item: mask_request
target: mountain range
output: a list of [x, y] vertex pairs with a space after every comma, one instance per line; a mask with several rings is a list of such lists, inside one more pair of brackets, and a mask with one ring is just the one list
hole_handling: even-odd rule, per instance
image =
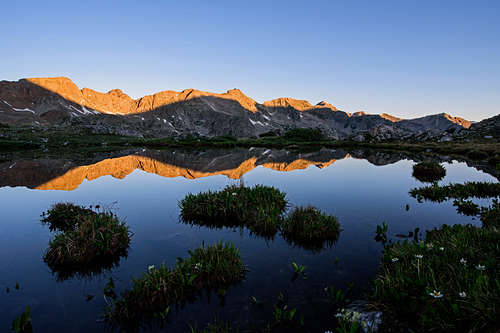
[[412, 119], [403, 119], [387, 114], [372, 115], [361, 112], [351, 113], [340, 110], [329, 103], [322, 101], [314, 105], [307, 101], [284, 97], [260, 103], [247, 96], [237, 88], [223, 93], [213, 93], [190, 89], [179, 92], [169, 90], [135, 99], [117, 89], [104, 93], [86, 88], [80, 89], [68, 78], [64, 77], [23, 79], [16, 81], [0, 81], [0, 122], [8, 125], [59, 126], [90, 129], [95, 133], [113, 133], [123, 135], [158, 137], [193, 135], [208, 136], [231, 135], [237, 137], [256, 137], [265, 133], [281, 133], [292, 128], [318, 128], [330, 138], [364, 141], [368, 137], [380, 140], [418, 138], [442, 138], [452, 133], [457, 133], [472, 126], [472, 122], [443, 113]]

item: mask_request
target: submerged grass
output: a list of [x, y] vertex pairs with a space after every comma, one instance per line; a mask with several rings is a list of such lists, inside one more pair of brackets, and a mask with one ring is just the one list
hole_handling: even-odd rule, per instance
[[252, 232], [261, 236], [274, 236], [279, 229], [281, 222], [283, 213], [287, 205], [287, 201], [284, 193], [273, 187], [258, 185], [251, 187], [229, 186], [220, 191], [214, 192], [209, 191], [196, 194], [188, 194], [185, 198], [180, 201], [179, 206], [181, 210], [181, 219], [186, 223], [210, 227], [241, 227], [245, 226]]
[[332, 245], [338, 238], [340, 231], [340, 225], [336, 217], [328, 215], [314, 207], [309, 206], [307, 207], [296, 207], [282, 223], [281, 230], [284, 238], [289, 241], [308, 249], [322, 249], [325, 243]]
[[413, 177], [423, 182], [435, 182], [440, 180], [444, 178], [446, 174], [446, 169], [440, 164], [436, 162], [430, 161], [426, 161], [413, 165]]
[[49, 223], [54, 230], [60, 230], [53, 239], [49, 242], [49, 246], [44, 256], [44, 261], [56, 272], [60, 272], [62, 277], [69, 275], [73, 272], [97, 272], [103, 267], [112, 267], [120, 257], [126, 256], [130, 241], [130, 235], [129, 228], [116, 217], [113, 213], [104, 211], [96, 212], [90, 209], [68, 203], [55, 205], [51, 208], [43, 219], [44, 223]]
[[445, 225], [439, 229], [428, 231], [426, 242], [398, 242], [386, 247], [383, 253], [380, 274], [375, 281], [374, 301], [384, 310], [387, 319], [384, 325], [390, 325], [397, 321], [401, 325], [416, 332], [442, 331], [493, 332], [500, 329], [500, 276], [500, 233], [497, 229], [487, 228], [479, 228], [469, 225], [455, 225], [451, 227]]
[[239, 251], [233, 244], [220, 242], [214, 245], [202, 246], [193, 251], [189, 251], [190, 257], [186, 260], [179, 258], [174, 268], [169, 269], [164, 264], [157, 268], [150, 266], [147, 272], [141, 277], [133, 280], [132, 288], [122, 293], [120, 298], [111, 304], [106, 313], [106, 318], [114, 324], [124, 327], [136, 327], [145, 321], [160, 317], [170, 306], [184, 303], [190, 300], [194, 300], [198, 294], [205, 290], [207, 291], [225, 288], [242, 280], [246, 270], [240, 256]]
[[197, 324], [194, 327], [190, 326], [190, 333], [235, 333], [239, 332], [239, 329], [233, 329], [231, 323], [218, 320], [215, 320], [215, 321], [206, 325], [205, 328], [198, 328]]

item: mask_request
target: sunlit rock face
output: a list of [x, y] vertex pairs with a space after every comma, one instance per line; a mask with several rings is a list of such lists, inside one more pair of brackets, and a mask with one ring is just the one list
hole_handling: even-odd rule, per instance
[[238, 89], [231, 89], [224, 93], [213, 93], [190, 89], [179, 91], [163, 91], [136, 99], [132, 98], [118, 88], [105, 93], [86, 88], [80, 89], [67, 77], [54, 78], [35, 78], [0, 82], [0, 122], [11, 124], [26, 124], [48, 126], [57, 124], [75, 127], [89, 128], [96, 133], [110, 133], [139, 136], [149, 135], [158, 136], [175, 136], [191, 134], [206, 136], [231, 135], [238, 137], [254, 137], [270, 131], [282, 132], [290, 128], [319, 128], [328, 136], [332, 138], [344, 139], [360, 135], [373, 137], [379, 140], [414, 137], [426, 133], [434, 137], [449, 129], [459, 130], [468, 128], [472, 123], [464, 119], [444, 114], [432, 115], [415, 119], [405, 120], [387, 114], [371, 115], [361, 111], [352, 114], [340, 110], [328, 102], [322, 101], [313, 106], [309, 101], [283, 97], [260, 103], [247, 96]]

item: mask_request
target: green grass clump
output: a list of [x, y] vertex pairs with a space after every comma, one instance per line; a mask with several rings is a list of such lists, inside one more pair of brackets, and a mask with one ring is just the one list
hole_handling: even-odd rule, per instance
[[[44, 256], [44, 261], [55, 271], [61, 271], [66, 272], [75, 270], [80, 271], [88, 268], [93, 269], [103, 263], [105, 266], [114, 262], [122, 256], [126, 256], [128, 247], [130, 242], [130, 234], [129, 229], [124, 223], [120, 222], [116, 215], [110, 212], [95, 212], [82, 207], [77, 206], [71, 207], [69, 203], [61, 205], [56, 205], [52, 208], [52, 212], [58, 212], [62, 214], [48, 214], [48, 218], [53, 217], [57, 217], [56, 222], [66, 228], [66, 229], [57, 233], [55, 237], [49, 242], [49, 246]], [[65, 219], [73, 213], [74, 220]], [[64, 207], [58, 211], [58, 207]]]
[[446, 174], [446, 170], [440, 163], [429, 161], [421, 162], [413, 166], [413, 177], [423, 182], [435, 182], [443, 179]]
[[440, 202], [451, 199], [483, 198], [492, 198], [500, 196], [500, 183], [482, 182], [467, 182], [463, 184], [451, 184], [444, 186], [438, 186], [435, 184], [428, 186], [413, 189], [409, 192], [411, 196], [419, 200], [423, 199], [433, 201]]
[[170, 269], [163, 265], [157, 268], [150, 266], [147, 272], [141, 277], [133, 280], [132, 288], [122, 293], [120, 298], [112, 303], [106, 314], [107, 319], [123, 327], [135, 327], [145, 320], [156, 318], [172, 305], [196, 299], [196, 296], [205, 290], [209, 291], [227, 287], [242, 280], [246, 270], [240, 256], [239, 251], [233, 244], [220, 242], [214, 245], [202, 246], [193, 251], [189, 251], [190, 257], [185, 260], [179, 258], [175, 266]]
[[209, 191], [196, 194], [188, 194], [185, 198], [180, 201], [179, 206], [181, 210], [181, 219], [186, 223], [210, 227], [241, 227], [245, 226], [250, 230], [255, 233], [262, 236], [274, 236], [279, 229], [281, 222], [283, 213], [287, 205], [287, 201], [284, 193], [273, 187], [258, 185], [252, 187], [247, 187], [229, 186], [220, 191], [214, 192]]
[[399, 323], [415, 332], [445, 331], [476, 332], [494, 332], [500, 328], [500, 262], [500, 232], [494, 229], [484, 228], [477, 228], [471, 225], [455, 225], [451, 227], [445, 225], [441, 228], [428, 231], [426, 242], [397, 242], [385, 248], [382, 258], [380, 274], [375, 281], [374, 302], [384, 310], [385, 324], [391, 327], [391, 319], [395, 319]]
[[46, 212], [43, 212], [41, 222], [44, 224], [48, 224], [51, 231], [59, 230], [63, 231], [75, 229], [78, 225], [78, 221], [82, 218], [98, 214], [91, 209], [69, 203], [56, 203]]
[[310, 207], [296, 207], [283, 222], [281, 229], [283, 236], [285, 239], [303, 247], [310, 249], [319, 249], [323, 248], [324, 243], [333, 244], [338, 238], [340, 231], [340, 225], [336, 217], [328, 215], [314, 207], [308, 206]]

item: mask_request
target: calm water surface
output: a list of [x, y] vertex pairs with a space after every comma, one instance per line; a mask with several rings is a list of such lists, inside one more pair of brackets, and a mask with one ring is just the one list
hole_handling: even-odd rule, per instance
[[[8, 161], [0, 164], [0, 175], [4, 178], [0, 192], [1, 213], [0, 240], [0, 330], [7, 333], [13, 320], [30, 305], [35, 332], [85, 332], [110, 330], [100, 319], [106, 304], [101, 292], [110, 276], [114, 278], [118, 293], [130, 286], [131, 278], [141, 275], [149, 265], [174, 265], [177, 257], [188, 257], [187, 251], [206, 243], [213, 243], [221, 240], [233, 242], [240, 250], [244, 263], [250, 268], [245, 281], [229, 289], [223, 300], [215, 295], [206, 297], [172, 313], [164, 330], [187, 332], [190, 324], [197, 323], [201, 326], [217, 317], [238, 323], [242, 328], [261, 327], [270, 317], [279, 292], [283, 292], [290, 307], [296, 307], [313, 331], [330, 329], [334, 314], [322, 289], [328, 285], [344, 288], [350, 280], [356, 283], [356, 298], [369, 291], [370, 282], [376, 275], [382, 246], [373, 240], [376, 226], [386, 220], [391, 235], [406, 233], [418, 226], [422, 230], [453, 223], [479, 223], [471, 218], [458, 215], [451, 203], [419, 203], [408, 195], [409, 189], [423, 185], [411, 176], [413, 161], [390, 157], [383, 163], [354, 158], [345, 152], [329, 151], [319, 154], [299, 155], [281, 151], [260, 149], [254, 150], [198, 153], [194, 156], [170, 152], [160, 155], [146, 151], [103, 161], [77, 165], [67, 161]], [[286, 193], [291, 206], [312, 205], [338, 217], [343, 230], [335, 246], [318, 252], [312, 252], [289, 244], [277, 235], [273, 241], [250, 235], [247, 231], [224, 229], [217, 230], [188, 226], [179, 222], [178, 201], [188, 193], [219, 189], [241, 182], [246, 185], [263, 184], [277, 187]], [[52, 235], [39, 221], [41, 212], [60, 201], [85, 205], [98, 204], [109, 207], [130, 226], [133, 235], [128, 257], [121, 260], [118, 267], [91, 278], [73, 278], [59, 282], [42, 259]], [[442, 183], [470, 181], [497, 181], [494, 177], [460, 162], [443, 163], [448, 173]], [[292, 261], [307, 266], [307, 279], [292, 280]], [[250, 304], [251, 295], [264, 302], [263, 308]], [[96, 295], [91, 301], [86, 301], [87, 295]], [[156, 326], [146, 330], [161, 331]], [[17, 281], [21, 289], [14, 289]]]

